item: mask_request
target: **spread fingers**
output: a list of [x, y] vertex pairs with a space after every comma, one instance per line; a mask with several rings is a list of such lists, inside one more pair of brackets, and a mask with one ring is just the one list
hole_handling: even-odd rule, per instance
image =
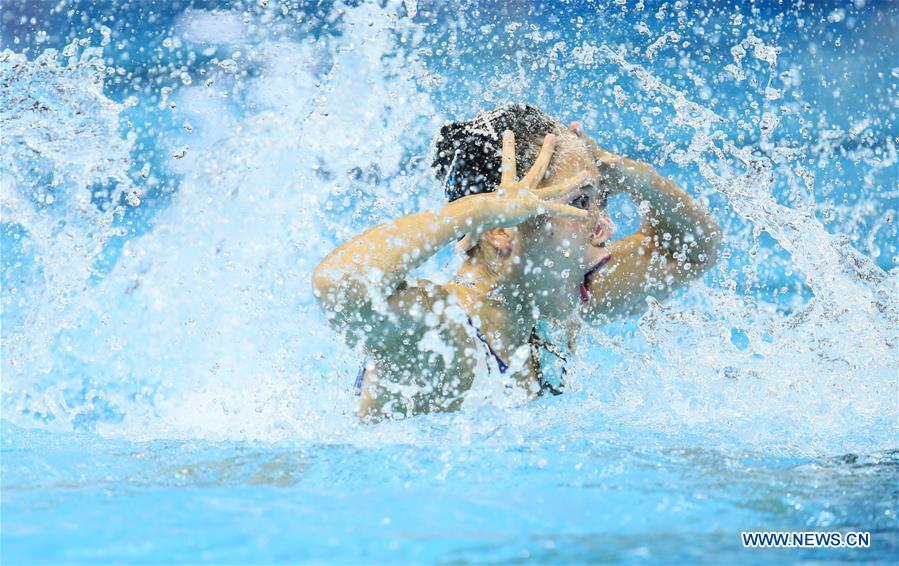
[[548, 134], [545, 138], [539, 154], [533, 166], [522, 181], [523, 187], [536, 187], [542, 180], [552, 156], [557, 138], [555, 134]]
[[515, 139], [513, 132], [507, 129], [503, 134], [502, 139], [502, 153], [501, 176], [501, 186], [509, 186], [515, 182], [516, 176]]

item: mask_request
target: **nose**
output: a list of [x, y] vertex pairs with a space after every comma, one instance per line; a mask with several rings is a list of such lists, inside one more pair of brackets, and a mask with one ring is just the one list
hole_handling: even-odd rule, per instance
[[591, 245], [598, 248], [610, 239], [614, 231], [614, 224], [610, 218], [606, 215], [602, 215], [599, 219], [591, 235], [590, 240]]

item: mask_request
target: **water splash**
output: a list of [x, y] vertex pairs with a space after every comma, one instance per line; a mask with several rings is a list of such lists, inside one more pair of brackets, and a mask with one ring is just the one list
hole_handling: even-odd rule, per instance
[[98, 260], [109, 240], [124, 233], [116, 223], [126, 205], [138, 206], [141, 192], [130, 181], [132, 138], [121, 134], [120, 114], [124, 108], [102, 94], [106, 67], [99, 48], [91, 47], [89, 41], [73, 41], [60, 52], [50, 49], [31, 61], [6, 49], [0, 55], [0, 103], [3, 109], [0, 122], [4, 134], [2, 200], [2, 217], [5, 228], [4, 253], [23, 258], [14, 277], [4, 272], [3, 335], [4, 394], [15, 388], [33, 399], [42, 415], [65, 414], [70, 407], [53, 391], [27, 393], [40, 374], [51, 369], [61, 330], [79, 327], [77, 319]]
[[[801, 167], [805, 154], [782, 147], [772, 147], [773, 157], [758, 156], [749, 148], [736, 148], [721, 129], [724, 119], [687, 98], [684, 93], [660, 81], [643, 67], [627, 62], [621, 54], [604, 47], [599, 52], [634, 76], [647, 91], [662, 94], [675, 111], [675, 123], [693, 135], [682, 161], [695, 164], [705, 179], [723, 195], [736, 213], [773, 237], [788, 253], [814, 295], [799, 311], [784, 315], [776, 306], [731, 292], [705, 289], [705, 300], [693, 300], [693, 309], [650, 301], [648, 312], [639, 320], [639, 329], [652, 352], [635, 358], [623, 353], [628, 365], [653, 378], [632, 384], [623, 394], [635, 420], [715, 435], [722, 426], [748, 444], [781, 444], [815, 453], [833, 445], [834, 436], [860, 450], [871, 450], [889, 446], [895, 433], [889, 424], [895, 409], [895, 357], [899, 319], [895, 289], [898, 281], [850, 246], [846, 239], [829, 234], [815, 217], [812, 207], [791, 208], [775, 202], [773, 186], [776, 168]], [[737, 347], [732, 334], [743, 334], [747, 344]], [[762, 54], [773, 67], [773, 49], [764, 49]]]
[[[27, 355], [5, 344], [5, 414], [27, 422], [36, 416], [62, 429], [80, 425], [112, 433], [136, 435], [272, 438], [324, 430], [309, 425], [327, 414], [335, 402], [344, 422], [353, 422], [351, 403], [331, 375], [323, 376], [320, 360], [329, 358], [333, 369], [347, 352], [330, 342], [330, 333], [311, 298], [310, 275], [316, 259], [346, 236], [361, 211], [379, 205], [378, 215], [391, 215], [407, 206], [409, 182], [400, 177], [410, 150], [407, 140], [424, 140], [423, 124], [430, 131], [433, 111], [426, 96], [414, 93], [413, 69], [390, 51], [399, 30], [381, 24], [386, 15], [375, 7], [362, 6], [346, 14], [343, 25], [354, 33], [320, 42], [267, 41], [256, 45], [258, 76], [242, 85], [265, 110], [250, 116], [228, 115], [216, 101], [218, 90], [193, 85], [168, 99], [197, 120], [190, 153], [172, 166], [187, 173], [175, 197], [155, 219], [151, 232], [126, 242], [115, 269], [95, 285], [88, 285], [89, 265], [104, 246], [100, 238], [85, 256], [57, 256], [53, 245], [35, 250], [36, 263], [82, 270], [81, 277], [68, 281], [67, 318], [33, 305], [25, 333], [9, 340], [44, 347]], [[36, 73], [53, 54], [28, 64], [19, 56], [16, 71], [42, 83], [62, 80], [78, 99], [65, 101], [76, 109], [88, 97], [97, 103], [94, 140], [110, 139], [128, 164], [127, 141], [119, 139], [117, 117], [122, 108], [103, 96], [100, 61], [96, 51], [73, 71], [52, 67], [47, 78]], [[74, 123], [59, 116], [56, 121], [28, 122], [27, 127], [42, 136], [59, 136], [60, 156], [80, 142], [61, 136]], [[126, 169], [104, 168], [106, 152], [73, 160], [83, 170], [125, 175]], [[41, 224], [15, 211], [30, 240], [42, 237]], [[394, 181], [395, 194], [373, 194], [371, 180]], [[90, 209], [91, 217], [78, 225], [80, 238], [91, 242], [95, 233], [83, 228], [101, 214]], [[224, 130], [203, 127], [202, 117], [234, 125]], [[18, 200], [39, 182], [28, 176], [28, 185], [13, 187]], [[79, 170], [71, 173], [84, 189], [95, 179]], [[372, 86], [364, 95], [355, 86], [361, 82]], [[55, 167], [68, 166], [67, 157], [52, 163]], [[18, 108], [24, 122], [32, 109]], [[393, 76], [389, 84], [380, 79], [385, 71]], [[412, 95], [396, 98], [397, 88]], [[14, 164], [24, 174], [30, 168]], [[210, 136], [199, 140], [203, 128]]]
[[[139, 196], [129, 178], [135, 168], [133, 138], [121, 133], [124, 106], [105, 96], [102, 51], [77, 42], [69, 55], [48, 51], [33, 60], [4, 51], [4, 132], [13, 143], [4, 153], [3, 167], [17, 182], [3, 184], [3, 223], [16, 226], [24, 261], [14, 270], [19, 283], [4, 287], [3, 415], [20, 425], [89, 430], [140, 439], [183, 438], [378, 442], [521, 443], [527, 434], [559, 438], [602, 435], [615, 426], [645, 427], [680, 435], [697, 434], [710, 442], [762, 449], [821, 452], [882, 449], [892, 444], [896, 326], [895, 279], [824, 228], [815, 216], [812, 197], [785, 205], [775, 195], [775, 183], [785, 170], [815, 185], [806, 168], [809, 154], [775, 140], [790, 118], [767, 107], [754, 125], [764, 156], [733, 142], [731, 116], [697, 100], [606, 44], [579, 39], [571, 51], [548, 30], [524, 27], [521, 32], [552, 51], [551, 72], [561, 81], [568, 69], [606, 69], [610, 74], [583, 87], [607, 86], [624, 113], [636, 102], [651, 101], [651, 116], [672, 115], [670, 128], [684, 135], [662, 149], [681, 170], [696, 166], [707, 187], [750, 228], [729, 241], [757, 270], [767, 257], [757, 252], [763, 232], [782, 246], [813, 298], [791, 311], [739, 289], [724, 276], [666, 304], [652, 303], [633, 334], [612, 329], [588, 331], [576, 383], [583, 392], [518, 408], [480, 407], [475, 413], [432, 417], [360, 430], [354, 423], [350, 374], [359, 359], [333, 340], [310, 294], [309, 276], [319, 257], [364, 226], [440, 201], [426, 167], [429, 138], [442, 122], [434, 97], [447, 79], [426, 63], [434, 46], [422, 46], [424, 27], [407, 19], [419, 10], [417, 3], [335, 8], [335, 33], [306, 38], [248, 33], [243, 13], [186, 11], [174, 28], [187, 31], [177, 42], [200, 44], [220, 22], [229, 32], [218, 39], [225, 46], [199, 68], [177, 73], [180, 86], [159, 93], [159, 110], [184, 117], [180, 132], [163, 142], [169, 157], [159, 175], [182, 175], [177, 191], [146, 232], [129, 238], [112, 272], [97, 279], [91, 269], [112, 238], [123, 234], [115, 221], [128, 195]], [[733, 46], [734, 67], [724, 68], [736, 84], [751, 83], [750, 58], [765, 66], [768, 79], [757, 84], [761, 100], [778, 101], [789, 89], [790, 75], [777, 75], [778, 49], [751, 32]], [[511, 83], [492, 82], [484, 100], [526, 95], [538, 81], [522, 62]], [[669, 33], [653, 38], [647, 26], [647, 58], [660, 61], [683, 36]], [[615, 82], [618, 73], [631, 78], [645, 98]], [[432, 276], [441, 265], [435, 260], [424, 271]], [[535, 95], [549, 100], [556, 94], [550, 88]], [[249, 23], [269, 23], [268, 17], [252, 16]], [[720, 271], [742, 268], [726, 262]]]

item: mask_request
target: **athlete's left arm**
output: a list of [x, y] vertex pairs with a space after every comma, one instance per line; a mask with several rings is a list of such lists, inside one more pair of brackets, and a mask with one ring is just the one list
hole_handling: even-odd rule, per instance
[[650, 296], [661, 300], [678, 287], [701, 276], [716, 263], [721, 239], [721, 229], [704, 208], [668, 179], [661, 176], [648, 164], [621, 157], [596, 148], [597, 162], [606, 174], [606, 187], [610, 194], [625, 193], [638, 205], [642, 218], [640, 231], [607, 245], [612, 257], [605, 269], [593, 276], [591, 284], [591, 300], [582, 307], [581, 315], [586, 321], [600, 323], [620, 317], [642, 313], [646, 308], [646, 298]]

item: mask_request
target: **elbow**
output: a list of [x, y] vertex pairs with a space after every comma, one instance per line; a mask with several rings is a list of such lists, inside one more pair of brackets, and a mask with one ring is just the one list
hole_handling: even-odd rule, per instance
[[341, 278], [335, 275], [332, 269], [323, 262], [313, 272], [311, 280], [314, 295], [321, 306], [327, 311], [337, 302], [337, 298], [341, 285]]
[[688, 241], [673, 256], [679, 263], [684, 262], [690, 265], [691, 278], [697, 278], [711, 270], [717, 263], [720, 256], [720, 251], [722, 243], [722, 232], [719, 226], [713, 221], [710, 220], [696, 226], [688, 237]]
[[327, 270], [324, 263], [320, 263], [313, 271], [311, 281], [313, 288], [317, 290], [326, 287], [331, 281], [331, 277], [327, 274]]
[[341, 311], [362, 309], [371, 303], [368, 291], [363, 282], [347, 275], [340, 269], [323, 262], [314, 270], [311, 280], [313, 294], [321, 307], [329, 315]]
[[348, 330], [348, 324], [351, 319], [347, 316], [356, 311], [352, 304], [348, 302], [347, 291], [347, 285], [344, 279], [331, 268], [321, 265], [314, 270], [311, 280], [313, 295], [322, 310], [329, 325], [336, 331], [347, 337], [344, 333]]
[[317, 298], [324, 296], [327, 290], [332, 284], [332, 279], [328, 276], [323, 268], [323, 264], [319, 264], [314, 270], [312, 274], [311, 280], [314, 296]]

